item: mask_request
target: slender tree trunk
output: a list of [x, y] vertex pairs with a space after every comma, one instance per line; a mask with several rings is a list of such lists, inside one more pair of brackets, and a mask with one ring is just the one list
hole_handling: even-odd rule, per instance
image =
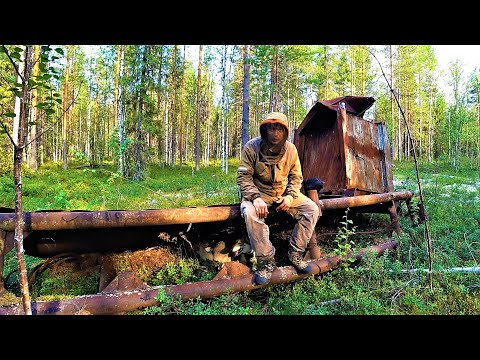
[[242, 138], [241, 147], [243, 150], [243, 147], [249, 139], [249, 91], [250, 69], [250, 49], [249, 45], [245, 45], [244, 48], [243, 78], [243, 100], [242, 105], [243, 103], [242, 112]]
[[175, 157], [176, 153], [176, 135], [177, 119], [178, 115], [177, 110], [178, 96], [177, 81], [178, 77], [177, 68], [177, 59], [178, 45], [175, 45], [173, 55], [173, 74], [172, 78], [173, 82], [172, 85], [173, 91], [173, 95], [171, 111], [171, 120], [172, 118], [171, 125], [171, 166], [174, 168], [176, 159]]
[[112, 124], [114, 128], [117, 126], [119, 115], [118, 116], [119, 110], [118, 112], [119, 104], [119, 91], [120, 93], [119, 86], [120, 73], [121, 51], [121, 47], [124, 45], [118, 45], [115, 47], [116, 51], [116, 57], [114, 69], [114, 99], [113, 120], [113, 124]]
[[[45, 136], [41, 136], [36, 140], [38, 152], [37, 153], [37, 157], [39, 162], [39, 166], [42, 166], [44, 162], [45, 144], [46, 143]], [[45, 124], [45, 117], [43, 116], [38, 117], [38, 113], [36, 114], [37, 122], [39, 129], [39, 133], [43, 133], [44, 132]]]
[[270, 96], [270, 102], [269, 111], [282, 111], [281, 101], [280, 82], [280, 73], [279, 66], [280, 62], [279, 57], [279, 45], [274, 45], [273, 48], [272, 62], [271, 71]]
[[433, 140], [431, 123], [432, 121], [432, 93], [430, 89], [429, 98], [429, 106], [428, 125], [428, 162], [432, 164], [433, 159], [432, 158], [432, 153], [433, 143], [432, 145]]
[[[391, 88], [395, 90], [393, 81], [394, 80], [393, 71], [393, 52], [392, 45], [389, 45], [389, 54], [390, 76], [390, 80]], [[392, 133], [396, 135], [395, 129], [394, 108], [394, 96], [391, 90], [390, 95], [390, 105], [391, 115]], [[396, 144], [398, 143], [394, 140], [396, 140], [396, 136], [393, 136], [393, 148], [397, 150]], [[396, 151], [394, 151], [393, 154], [395, 160], [399, 158]]]
[[[419, 122], [419, 126], [418, 135], [419, 133], [418, 142], [418, 154], [420, 160], [424, 156], [424, 152], [422, 148], [424, 145], [422, 140], [423, 128], [423, 124], [422, 97], [420, 86], [418, 87], [417, 88], [417, 100], [418, 104]], [[422, 79], [421, 78], [420, 74], [418, 74], [418, 84], [421, 84]]]
[[170, 155], [169, 146], [169, 141], [168, 143], [169, 135], [169, 124], [168, 119], [169, 115], [168, 102], [168, 96], [165, 96], [164, 100], [165, 104], [164, 105], [165, 109], [164, 120], [164, 142], [165, 156], [164, 160], [166, 165], [169, 164], [169, 153]]
[[184, 46], [183, 53], [183, 57], [181, 65], [180, 83], [179, 108], [180, 106], [179, 113], [179, 151], [179, 165], [181, 166], [184, 159], [184, 145], [183, 128], [184, 124], [183, 113], [183, 106], [184, 88], [185, 84], [184, 79], [185, 65], [184, 67], [185, 57], [185, 44]]
[[[31, 155], [29, 159], [29, 163], [30, 167], [34, 170], [38, 170], [38, 156], [37, 152], [38, 144], [37, 140], [35, 139], [37, 135], [37, 124], [39, 120], [37, 117], [37, 110], [36, 106], [38, 103], [38, 98], [39, 94], [36, 88], [33, 88], [31, 96], [32, 94], [30, 117], [31, 127], [30, 134], [30, 138], [34, 140], [30, 145]], [[34, 49], [33, 61], [34, 61], [32, 76], [34, 78], [39, 75], [40, 49], [40, 45], [35, 45], [33, 49]]]
[[160, 62], [158, 70], [158, 76], [157, 81], [158, 85], [157, 90], [157, 110], [159, 125], [158, 123], [157, 142], [157, 150], [158, 160], [159, 164], [162, 164], [162, 142], [161, 125], [160, 127], [161, 121], [161, 108], [163, 91], [162, 86], [162, 80], [163, 76], [162, 72], [163, 66], [163, 59], [164, 45], [160, 45]]
[[68, 133], [68, 113], [69, 93], [69, 81], [70, 65], [71, 57], [70, 46], [66, 45], [67, 53], [65, 71], [64, 91], [63, 98], [62, 135], [62, 153], [63, 169], [68, 169], [68, 141], [67, 137]]
[[[401, 115], [402, 114], [398, 113], [397, 118], [397, 160], [401, 161], [402, 159], [402, 146], [401, 127]], [[400, 88], [397, 89], [398, 93], [398, 100], [400, 104], [401, 95], [400, 97]], [[400, 108], [399, 107], [398, 112], [400, 112]]]
[[[229, 120], [229, 113], [230, 103], [228, 93], [229, 93], [228, 88], [228, 84], [225, 85], [227, 85], [225, 101], [224, 120], [225, 118], [225, 133], [224, 140], [225, 138], [224, 153], [224, 171], [227, 175], [228, 173], [228, 168], [229, 162], [228, 162], [230, 154], [230, 144], [229, 123], [228, 118]], [[231, 72], [231, 67], [233, 62], [232, 58], [232, 54], [231, 52], [230, 60], [228, 63], [228, 67], [227, 76], [230, 76]]]
[[[100, 113], [101, 109], [100, 98], [100, 92], [97, 92], [95, 99], [95, 109], [93, 119], [93, 131], [91, 151], [92, 151], [92, 163], [98, 164], [100, 160], [99, 151], [100, 153], [100, 139], [102, 138], [100, 122]], [[99, 74], [97, 74], [96, 79], [96, 84], [97, 88], [100, 88], [100, 81]]]
[[324, 64], [325, 78], [324, 95], [324, 99], [328, 99], [328, 95], [329, 77], [328, 58], [327, 53], [328, 55], [328, 46], [326, 45], [324, 45]]
[[448, 138], [447, 145], [448, 143], [448, 148], [447, 150], [449, 162], [451, 159], [451, 129], [450, 122], [451, 114], [451, 110], [448, 110], [447, 119]]
[[[479, 160], [480, 162], [480, 86], [477, 86], [477, 93], [476, 91], [477, 99], [476, 109], [477, 111], [477, 156], [477, 160]], [[478, 163], [477, 166], [479, 165]]]
[[148, 45], [145, 45], [142, 50], [141, 60], [142, 66], [140, 78], [140, 88], [138, 92], [139, 101], [138, 102], [138, 112], [136, 125], [135, 130], [136, 136], [136, 140], [134, 146], [134, 158], [135, 162], [134, 167], [135, 167], [134, 180], [139, 180], [143, 179], [145, 175], [144, 173], [145, 167], [143, 155], [144, 141], [144, 134], [142, 126], [143, 118], [143, 112], [144, 98], [146, 95], [145, 80], [146, 74]]
[[355, 59], [355, 48], [354, 50], [355, 45], [351, 45], [353, 46], [350, 46], [350, 51], [351, 55], [350, 62], [350, 80], [351, 86], [350, 85], [351, 92], [350, 92], [353, 96], [355, 93], [355, 85], [354, 81], [355, 81], [354, 77]]
[[208, 78], [207, 83], [207, 88], [208, 90], [203, 102], [204, 106], [202, 108], [201, 114], [206, 120], [206, 129], [205, 127], [206, 137], [204, 151], [204, 165], [207, 166], [209, 165], [209, 160], [212, 153], [211, 129], [212, 125], [211, 120], [211, 102], [210, 102], [213, 91], [213, 82], [212, 78]]
[[[124, 86], [121, 84], [118, 88], [118, 103], [117, 107], [118, 115], [118, 130], [119, 152], [119, 173], [123, 176], [127, 176], [125, 153], [125, 130], [124, 126], [125, 118]], [[123, 77], [124, 69], [124, 53], [125, 49], [124, 45], [119, 45], [118, 52], [119, 61], [119, 65], [118, 82]]]
[[[14, 108], [15, 117], [13, 121], [13, 130], [12, 137], [15, 144], [19, 144], [18, 138], [19, 130], [20, 114], [21, 98], [17, 97], [15, 97], [15, 101]], [[18, 65], [18, 70], [19, 74], [22, 74], [24, 72], [25, 60], [23, 57], [24, 55], [24, 51], [23, 51], [19, 60]], [[22, 83], [22, 79], [20, 75], [18, 75], [17, 77], [17, 81], [18, 83]], [[24, 46], [19, 46], [24, 50]]]
[[200, 115], [201, 93], [201, 79], [202, 67], [203, 47], [201, 44], [199, 47], [198, 69], [197, 82], [197, 88], [196, 111], [196, 120], [195, 143], [195, 168], [198, 172], [200, 168]]
[[18, 141], [14, 147], [14, 174], [15, 196], [15, 224], [14, 239], [19, 271], [19, 280], [22, 296], [22, 300], [24, 311], [26, 315], [32, 315], [26, 264], [24, 256], [23, 239], [24, 221], [24, 217], [22, 199], [22, 164], [26, 130], [29, 106], [28, 101], [30, 97], [28, 84], [31, 74], [31, 64], [32, 46], [28, 44], [25, 48], [24, 57], [25, 65], [23, 70], [22, 93], [19, 110], [19, 120], [17, 137]]
[[52, 136], [53, 156], [53, 158], [54, 162], [58, 162], [59, 156], [60, 149], [59, 151], [59, 144], [60, 134], [59, 136], [60, 128], [60, 122], [56, 122], [54, 126], [56, 136]]
[[220, 112], [221, 120], [221, 133], [220, 146], [221, 164], [221, 168], [224, 172], [225, 168], [225, 113], [226, 95], [227, 97], [226, 90], [226, 73], [227, 49], [227, 45], [223, 45], [223, 50], [221, 66], [221, 86], [222, 90], [221, 109], [221, 114]]
[[87, 105], [86, 124], [87, 128], [86, 133], [87, 131], [86, 137], [87, 135], [86, 144], [86, 148], [85, 152], [86, 156], [89, 160], [90, 164], [91, 162], [92, 155], [91, 148], [91, 101], [90, 96], [91, 96], [89, 91], [88, 96]]

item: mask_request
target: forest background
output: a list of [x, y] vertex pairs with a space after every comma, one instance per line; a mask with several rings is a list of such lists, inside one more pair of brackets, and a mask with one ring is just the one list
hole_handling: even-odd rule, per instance
[[[268, 111], [281, 111], [287, 114], [292, 130], [299, 125], [315, 101], [346, 95], [371, 96], [377, 100], [364, 118], [386, 122], [394, 160], [412, 159], [412, 143], [420, 159], [431, 162], [437, 159], [449, 161], [455, 169], [461, 155], [479, 162], [480, 146], [480, 77], [478, 67], [466, 73], [460, 60], [451, 61], [447, 70], [440, 71], [433, 45], [392, 45], [380, 46], [358, 45], [218, 45], [191, 46], [181, 45], [117, 45], [87, 46], [66, 45], [57, 47], [57, 51], [40, 71], [43, 81], [50, 85], [31, 92], [32, 106], [26, 128], [26, 143], [32, 143], [26, 148], [24, 159], [31, 169], [36, 170], [47, 160], [62, 162], [64, 170], [68, 168], [70, 159], [83, 159], [94, 165], [109, 159], [116, 164], [119, 174], [133, 180], [143, 179], [148, 164], [173, 167], [189, 163], [194, 171], [216, 159], [224, 172], [229, 172], [227, 159], [239, 157], [242, 144], [258, 134], [258, 125]], [[15, 135], [18, 115], [14, 86], [19, 82], [7, 56], [0, 56], [0, 119], [5, 127], [0, 137], [0, 171], [4, 174], [12, 170], [12, 147], [5, 130]], [[392, 93], [398, 98], [410, 129], [413, 142], [408, 141], [406, 127]], [[31, 56], [41, 58], [50, 47], [36, 45]], [[392, 85], [393, 93], [389, 89], [386, 79]], [[14, 45], [5, 47], [14, 51]]]

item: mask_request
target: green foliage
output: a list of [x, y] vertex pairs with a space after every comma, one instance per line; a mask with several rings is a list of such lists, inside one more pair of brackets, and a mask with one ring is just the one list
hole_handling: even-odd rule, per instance
[[130, 147], [131, 147], [132, 141], [130, 138], [126, 137], [124, 138], [122, 143], [119, 142], [119, 128], [115, 127], [109, 139], [107, 144], [109, 148], [113, 153], [113, 159], [116, 164], [120, 163], [119, 162], [120, 156], [124, 156], [127, 152]]
[[355, 261], [355, 257], [350, 256], [352, 252], [353, 248], [355, 244], [352, 237], [355, 233], [356, 226], [353, 225], [353, 220], [348, 219], [348, 214], [349, 208], [347, 208], [340, 224], [342, 225], [339, 229], [335, 237], [335, 241], [338, 247], [334, 251], [338, 256], [346, 257], [346, 263], [342, 262], [342, 266], [348, 266], [348, 263], [351, 263]]
[[33, 284], [29, 284], [32, 288], [31, 293], [32, 298], [39, 300], [51, 300], [52, 295], [53, 296], [60, 298], [83, 295], [94, 294], [98, 292], [98, 287], [100, 276], [99, 272], [92, 272], [80, 276], [71, 270], [64, 270], [66, 271], [52, 273], [50, 269], [43, 271]]
[[159, 304], [145, 309], [142, 314], [149, 315], [237, 315], [256, 315], [261, 314], [261, 305], [251, 299], [245, 294], [227, 294], [216, 297], [212, 299], [203, 299], [197, 298], [184, 301], [178, 296], [170, 296], [166, 295], [164, 290], [161, 288], [155, 299], [159, 302]]
[[[7, 136], [3, 134], [0, 134], [0, 176], [13, 174], [13, 160], [13, 155], [12, 146]], [[12, 180], [14, 176], [12, 175]]]
[[[39, 58], [32, 59], [32, 63], [38, 64], [38, 70], [37, 74], [31, 73], [28, 78], [23, 80], [28, 87], [29, 92], [35, 89], [44, 96], [36, 103], [35, 107], [43, 111], [47, 116], [55, 113], [55, 107], [63, 102], [54, 82], [59, 80], [60, 68], [55, 65], [56, 60], [61, 58], [54, 53], [63, 54], [62, 48], [54, 48], [49, 45], [42, 45]], [[23, 84], [17, 81], [17, 77], [13, 75], [5, 77], [10, 85], [9, 89], [16, 97], [21, 98]], [[23, 61], [22, 59], [25, 48], [18, 46], [3, 49], [3, 53], [8, 55], [17, 62]], [[1, 116], [11, 118], [16, 117], [14, 112], [5, 112]]]
[[207, 280], [211, 279], [214, 275], [209, 269], [201, 265], [197, 259], [180, 259], [178, 263], [168, 263], [155, 274], [152, 278], [147, 280], [148, 283], [155, 286], [168, 284], [169, 285], [177, 285], [189, 282], [193, 282]]

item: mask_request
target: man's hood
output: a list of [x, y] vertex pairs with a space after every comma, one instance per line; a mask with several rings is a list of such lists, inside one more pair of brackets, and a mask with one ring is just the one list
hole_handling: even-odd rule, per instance
[[262, 139], [266, 141], [267, 139], [267, 134], [266, 125], [270, 123], [277, 123], [282, 125], [285, 127], [286, 131], [285, 133], [286, 135], [284, 140], [286, 141], [288, 139], [290, 132], [288, 125], [287, 118], [285, 114], [278, 112], [270, 112], [265, 118], [259, 126]]

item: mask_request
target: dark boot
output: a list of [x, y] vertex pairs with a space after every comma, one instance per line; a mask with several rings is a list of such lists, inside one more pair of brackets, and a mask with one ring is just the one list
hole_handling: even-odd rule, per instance
[[276, 267], [274, 259], [268, 260], [262, 260], [258, 259], [257, 268], [258, 269], [254, 272], [255, 276], [254, 280], [256, 284], [261, 285], [263, 285], [269, 283], [273, 272], [276, 268]]
[[313, 268], [304, 259], [304, 253], [296, 251], [290, 249], [288, 253], [288, 258], [292, 264], [293, 264], [296, 269], [303, 273], [307, 273], [309, 274], [313, 272]]

